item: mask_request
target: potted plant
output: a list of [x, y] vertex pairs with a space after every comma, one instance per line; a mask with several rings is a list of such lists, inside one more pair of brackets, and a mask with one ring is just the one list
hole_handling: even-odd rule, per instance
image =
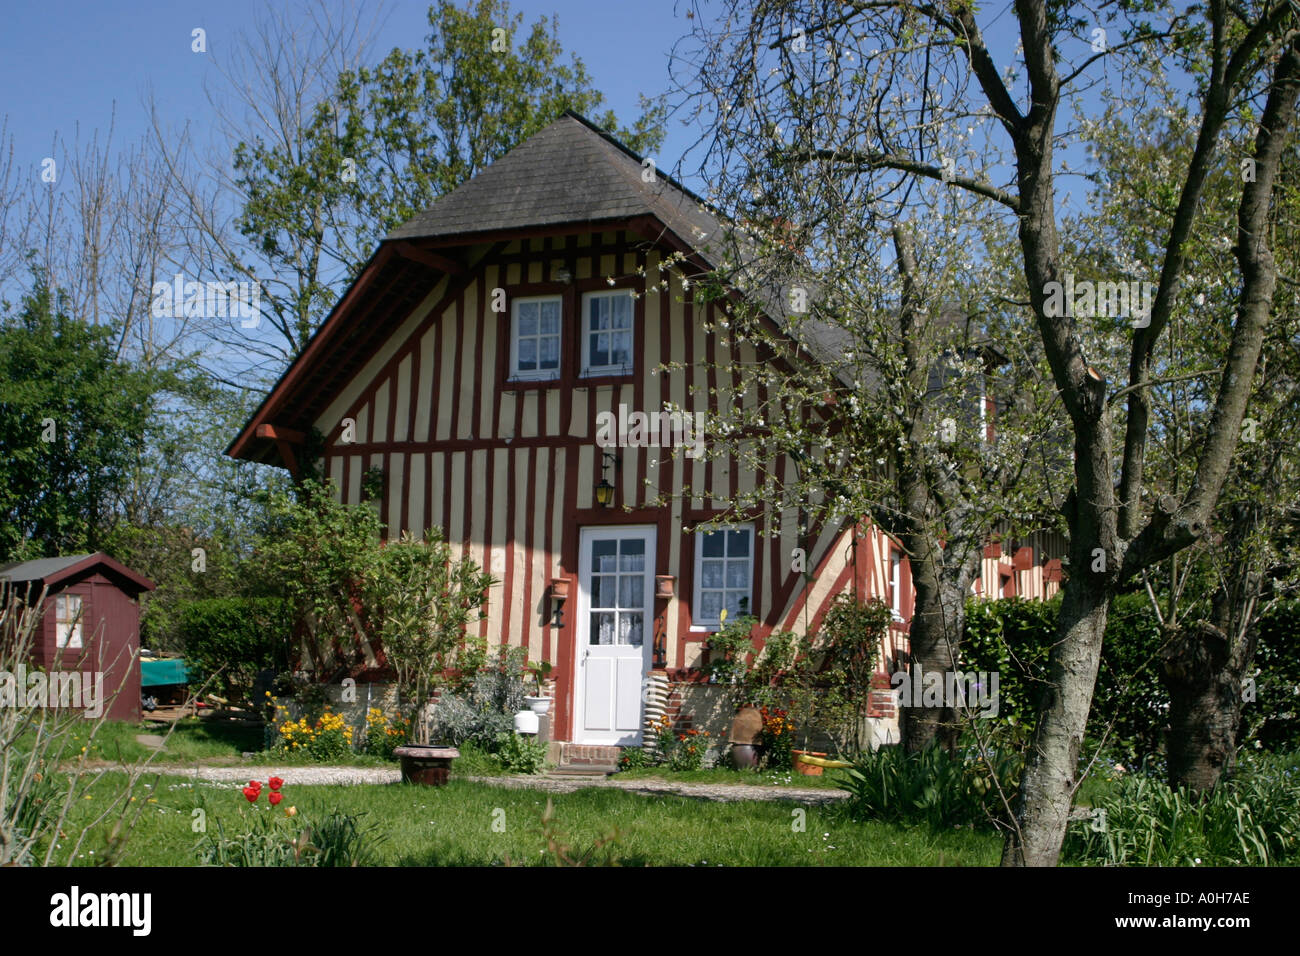
[[482, 609], [488, 588], [495, 581], [468, 558], [453, 562], [450, 548], [435, 529], [419, 540], [408, 532], [381, 550], [367, 576], [367, 606], [376, 609], [378, 635], [389, 663], [394, 668], [400, 696], [412, 710], [413, 741], [393, 751], [401, 761], [403, 781], [427, 785], [445, 785], [452, 759], [460, 755], [455, 747], [429, 743], [431, 699], [461, 645], [467, 624], [486, 615]]
[[548, 686], [548, 677], [553, 668], [549, 661], [540, 661], [528, 664], [528, 670], [534, 683], [535, 695], [525, 697], [525, 701], [532, 712], [538, 715], [544, 715], [548, 713], [554, 696], [547, 694]]

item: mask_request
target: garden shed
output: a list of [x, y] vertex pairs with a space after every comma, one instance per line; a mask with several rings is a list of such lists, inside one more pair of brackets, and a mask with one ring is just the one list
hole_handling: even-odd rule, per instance
[[28, 602], [38, 600], [44, 591], [44, 610], [32, 655], [32, 664], [48, 671], [79, 672], [84, 682], [102, 673], [102, 706], [110, 719], [133, 721], [140, 719], [141, 678], [138, 657], [139, 646], [140, 594], [154, 589], [155, 584], [101, 552], [45, 558], [0, 566], [0, 589], [19, 592]]

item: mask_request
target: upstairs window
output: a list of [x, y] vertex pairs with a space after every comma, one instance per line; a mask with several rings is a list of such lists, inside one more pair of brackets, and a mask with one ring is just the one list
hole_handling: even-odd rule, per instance
[[753, 525], [742, 525], [697, 535], [695, 589], [693, 624], [707, 628], [720, 627], [720, 613], [725, 607], [729, 619], [752, 613], [753, 543]]
[[582, 322], [582, 352], [581, 373], [585, 376], [607, 374], [624, 374], [632, 372], [633, 354], [633, 301], [627, 289], [608, 292], [591, 293], [583, 297]]
[[558, 378], [560, 369], [561, 321], [561, 296], [546, 296], [515, 299], [513, 303], [513, 314], [511, 344], [511, 378], [519, 380], [541, 380]]

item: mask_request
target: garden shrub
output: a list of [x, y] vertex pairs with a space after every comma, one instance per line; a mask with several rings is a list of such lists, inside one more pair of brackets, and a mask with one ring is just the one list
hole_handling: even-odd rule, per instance
[[410, 722], [408, 718], [401, 717], [391, 718], [379, 707], [370, 707], [367, 712], [364, 751], [370, 755], [391, 759], [396, 748], [407, 743], [409, 738]]
[[760, 711], [763, 723], [759, 741], [762, 755], [763, 769], [786, 771], [793, 769], [793, 741], [795, 728], [786, 711], [776, 707], [763, 706]]
[[494, 757], [508, 772], [530, 774], [540, 773], [545, 767], [546, 761], [547, 745], [531, 737], [515, 733], [503, 733], [496, 739], [496, 750]]
[[353, 731], [341, 714], [336, 713], [325, 707], [323, 713], [313, 721], [304, 716], [295, 721], [290, 718], [287, 710], [281, 704], [277, 709], [275, 750], [292, 753], [303, 753], [320, 762], [330, 762], [341, 758], [351, 753], [353, 748]]
[[293, 617], [289, 604], [278, 598], [221, 597], [193, 601], [183, 604], [179, 612], [179, 628], [192, 683], [197, 686], [210, 679], [209, 689], [218, 695], [241, 701], [249, 698], [258, 671], [275, 667], [286, 659], [293, 632]]
[[709, 736], [708, 732], [692, 728], [678, 735], [668, 751], [666, 760], [669, 769], [676, 771], [689, 771], [703, 769], [709, 746]]
[[[1089, 724], [1089, 734], [1098, 739], [1109, 726], [1106, 749], [1130, 765], [1143, 756], [1163, 751], [1169, 697], [1161, 684], [1155, 657], [1161, 642], [1159, 626], [1145, 594], [1135, 593], [1117, 596], [1110, 609]], [[1045, 602], [1017, 598], [969, 601], [961, 654], [963, 670], [999, 672], [999, 717], [1030, 731], [1035, 726], [1060, 601], [1059, 596]]]
[[619, 768], [623, 770], [644, 768], [651, 765], [650, 756], [643, 747], [624, 747], [621, 751], [619, 761]]
[[1071, 822], [1063, 849], [1067, 862], [1098, 865], [1219, 866], [1291, 865], [1300, 860], [1300, 782], [1297, 778], [1295, 756], [1245, 755], [1239, 773], [1225, 778], [1210, 792], [1199, 799], [1184, 788], [1173, 790], [1164, 781], [1142, 774], [1131, 774], [1095, 803], [1090, 817]]
[[1261, 616], [1256, 659], [1257, 668], [1254, 700], [1247, 700], [1243, 707], [1243, 740], [1254, 738], [1262, 747], [1274, 750], [1293, 750], [1300, 745], [1300, 600], [1277, 601]]
[[502, 734], [513, 734], [513, 715], [524, 708], [525, 686], [523, 675], [523, 659], [526, 652], [521, 647], [500, 648], [495, 661], [476, 672], [467, 689], [459, 693], [445, 692], [440, 696], [432, 714], [433, 729], [437, 739], [458, 746], [468, 741], [477, 744], [486, 750], [494, 751]]
[[1024, 761], [1014, 746], [991, 747], [987, 764], [975, 746], [965, 746], [955, 755], [936, 745], [916, 753], [908, 753], [900, 746], [889, 746], [859, 755], [845, 774], [847, 778], [841, 786], [851, 794], [842, 807], [854, 820], [866, 818], [947, 829], [957, 826], [988, 828], [1007, 815], [997, 784], [1010, 802], [1013, 797]]

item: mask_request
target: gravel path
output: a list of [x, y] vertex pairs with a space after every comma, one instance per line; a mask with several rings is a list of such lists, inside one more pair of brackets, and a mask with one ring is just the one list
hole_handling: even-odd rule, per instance
[[[697, 783], [677, 783], [655, 779], [581, 778], [540, 775], [536, 776], [472, 776], [460, 778], [480, 783], [509, 788], [536, 789], [551, 792], [566, 793], [589, 787], [613, 788], [646, 795], [673, 795], [722, 802], [787, 800], [809, 805], [827, 805], [844, 799], [849, 795], [844, 791], [834, 789], [747, 785], [721, 785]], [[241, 767], [173, 768], [159, 767], [154, 769], [173, 775], [188, 777], [209, 782], [242, 785], [254, 778], [264, 780], [272, 776], [282, 777], [287, 785], [384, 784], [399, 782], [401, 773], [396, 768], [301, 766], [279, 768], [247, 765]]]
[[400, 771], [395, 768], [373, 767], [304, 766], [282, 767], [245, 765], [232, 767], [168, 768], [163, 766], [152, 768], [165, 774], [192, 778], [210, 782], [244, 785], [253, 779], [264, 781], [273, 776], [281, 777], [287, 785], [370, 784], [394, 783], [400, 781]]
[[785, 800], [811, 805], [823, 805], [835, 803], [848, 797], [848, 793], [838, 789], [732, 784], [675, 783], [664, 780], [648, 779], [620, 780], [616, 778], [530, 777], [469, 777], [465, 779], [513, 788], [529, 788], [564, 793], [588, 787], [613, 788], [646, 795], [674, 795], [720, 802], [759, 801], [774, 801]]

